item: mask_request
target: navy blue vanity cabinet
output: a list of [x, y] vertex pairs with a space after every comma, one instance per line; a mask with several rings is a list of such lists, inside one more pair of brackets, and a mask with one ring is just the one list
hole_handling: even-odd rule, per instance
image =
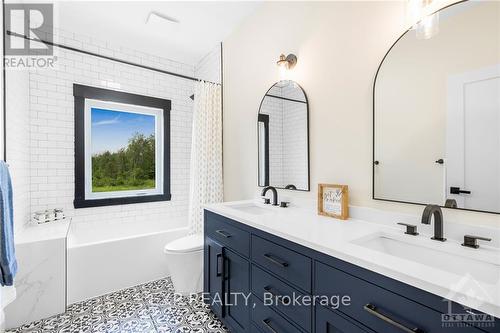
[[288, 248], [254, 235], [252, 235], [251, 240], [252, 247], [251, 256], [252, 261], [256, 263], [273, 273], [282, 278], [289, 283], [293, 284], [309, 293], [311, 292], [311, 276], [312, 262], [310, 258]]
[[213, 311], [219, 318], [223, 318], [225, 314], [221, 299], [219, 302], [220, 295], [223, 295], [224, 279], [223, 280], [224, 268], [223, 246], [208, 237], [205, 237], [204, 246], [204, 291], [209, 293], [210, 299], [212, 300], [211, 307]]
[[317, 306], [315, 315], [316, 315], [315, 319], [316, 325], [315, 329], [315, 333], [374, 333], [374, 331], [368, 329], [347, 319], [338, 312], [327, 309], [322, 306]]
[[250, 233], [235, 226], [241, 224], [236, 223], [230, 219], [207, 211], [205, 211], [205, 234], [215, 240], [247, 258], [249, 257], [250, 247]]
[[260, 300], [269, 302], [271, 297], [276, 298], [270, 307], [280, 312], [289, 319], [306, 331], [310, 331], [312, 324], [312, 305], [293, 306], [293, 296], [297, 299], [302, 299], [308, 295], [308, 294], [294, 287], [260, 268], [257, 265], [253, 264], [251, 268], [252, 272], [251, 280], [252, 282], [252, 294]]
[[225, 312], [225, 318], [228, 326], [234, 328], [239, 328], [236, 332], [241, 331], [241, 332], [248, 331], [249, 327], [249, 315], [250, 303], [250, 299], [248, 299], [250, 291], [250, 265], [247, 259], [245, 259], [231, 250], [224, 250], [225, 282], [224, 286], [225, 298], [226, 298], [224, 306]]
[[257, 298], [253, 296], [253, 302], [256, 306], [251, 310], [252, 321], [262, 332], [269, 333], [302, 333], [304, 332], [292, 324], [289, 320], [282, 316], [277, 312], [272, 310], [272, 308], [268, 306], [265, 306], [263, 302]]
[[[468, 326], [463, 323], [455, 323], [450, 328], [441, 320], [448, 312], [448, 304], [441, 297], [339, 259], [289, 241], [205, 210], [205, 254], [204, 290], [213, 298], [218, 292], [224, 296], [233, 293], [251, 295], [251, 302], [247, 305], [241, 296], [232, 295], [221, 305], [216, 303], [210, 306], [216, 314], [233, 333], [243, 332], [270, 333], [410, 333], [500, 333], [500, 325], [497, 319], [491, 327]], [[313, 305], [289, 303], [283, 296], [311, 297], [350, 296], [349, 306], [323, 303], [317, 300]], [[269, 295], [281, 297], [270, 304], [263, 304]], [[455, 303], [450, 304], [455, 314], [463, 307]]]
[[249, 313], [250, 307], [245, 303], [250, 291], [250, 263], [248, 259], [249, 247], [249, 233], [234, 226], [228, 224], [226, 219], [212, 213], [205, 211], [204, 264], [204, 292], [213, 311], [232, 332], [250, 332], [250, 317]]
[[219, 244], [209, 237], [205, 237], [205, 273], [204, 291], [210, 300], [210, 305], [215, 314], [221, 319], [232, 332], [247, 332], [249, 329], [249, 311], [250, 307], [246, 304], [248, 298], [250, 288], [249, 279], [249, 261], [230, 249]]
[[[340, 306], [338, 310], [375, 331], [387, 333], [416, 332], [435, 333], [456, 331], [456, 328], [447, 329], [442, 326], [442, 318], [441, 313], [380, 287], [327, 265], [317, 262], [315, 267], [316, 291], [317, 295], [349, 295], [351, 303], [347, 306]], [[476, 328], [460, 328], [459, 332], [478, 333]]]

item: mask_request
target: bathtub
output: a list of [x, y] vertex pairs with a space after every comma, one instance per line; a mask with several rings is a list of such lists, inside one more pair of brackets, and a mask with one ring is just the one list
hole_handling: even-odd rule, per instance
[[188, 232], [188, 228], [165, 229], [165, 221], [145, 221], [140, 223], [73, 223], [70, 228], [67, 241], [67, 304], [70, 304], [150, 281], [169, 276], [166, 258], [163, 252], [165, 244], [175, 239], [185, 236]]

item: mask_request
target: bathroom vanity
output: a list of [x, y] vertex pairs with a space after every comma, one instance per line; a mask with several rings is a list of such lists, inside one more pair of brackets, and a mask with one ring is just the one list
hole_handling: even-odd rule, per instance
[[[500, 332], [500, 301], [498, 293], [498, 252], [486, 248], [479, 252], [461, 247], [459, 243], [451, 240], [444, 243], [432, 241], [427, 235], [412, 236], [397, 227], [354, 219], [345, 222], [315, 215], [309, 210], [292, 207], [287, 209], [262, 205], [248, 201], [207, 206], [205, 213], [204, 289], [207, 301], [217, 315], [232, 332], [294, 333], [305, 332], [344, 332], [348, 333], [369, 332], [393, 333], [408, 332]], [[464, 279], [460, 279], [459, 268], [472, 263], [474, 256], [492, 260], [490, 266], [480, 263], [471, 270], [487, 272], [486, 276], [468, 274], [468, 268], [463, 268]], [[454, 256], [456, 267], [443, 262], [442, 269], [432, 261], [444, 254]], [[420, 250], [428, 259], [421, 258], [414, 251], [407, 259], [403, 258], [406, 245], [412, 250]], [[473, 292], [478, 298], [463, 296], [475, 288], [487, 294], [488, 303], [477, 292]], [[471, 322], [472, 316], [481, 316], [482, 321]], [[389, 252], [391, 248], [401, 252], [399, 256]], [[473, 324], [468, 327], [460, 318]], [[460, 305], [461, 300], [467, 300], [467, 304]], [[434, 259], [428, 253], [435, 253]]]

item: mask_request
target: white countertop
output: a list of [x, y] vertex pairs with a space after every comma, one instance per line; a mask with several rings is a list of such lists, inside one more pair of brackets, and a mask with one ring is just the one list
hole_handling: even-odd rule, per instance
[[[430, 227], [419, 224], [419, 236], [404, 235], [404, 227], [395, 225], [396, 220], [388, 213], [366, 208], [351, 208], [351, 216], [363, 216], [363, 220], [354, 217], [344, 221], [318, 215], [312, 206], [281, 208], [248, 201], [239, 201], [204, 206], [208, 210], [285, 239], [359, 266], [472, 308], [500, 318], [500, 249], [483, 245], [478, 249], [464, 248], [458, 239], [449, 239], [445, 242], [430, 241]], [[381, 233], [410, 244], [444, 252], [459, 256], [459, 260], [463, 258], [464, 264], [454, 266], [463, 267], [463, 271], [446, 271], [446, 264], [441, 268], [431, 263], [436, 258], [428, 257], [429, 263], [412, 261], [411, 258], [405, 259], [363, 247], [364, 239]], [[496, 265], [499, 269], [487, 282], [475, 279], [466, 262], [472, 260], [482, 260]], [[263, 208], [268, 209], [269, 213], [259, 215], [245, 212], [232, 207], [253, 203]], [[498, 233], [492, 229], [482, 231], [488, 232], [487, 236], [494, 238]], [[377, 221], [365, 221], [369, 215], [377, 215]], [[471, 226], [469, 233], [475, 235], [479, 233]]]

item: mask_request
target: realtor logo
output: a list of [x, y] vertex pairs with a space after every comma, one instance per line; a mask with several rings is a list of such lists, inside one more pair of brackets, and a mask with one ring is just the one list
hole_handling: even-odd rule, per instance
[[[5, 4], [5, 29], [4, 33], [5, 43], [5, 56], [53, 56], [53, 47], [51, 44], [53, 41], [53, 4], [46, 4], [38, 3], [32, 4], [19, 3], [15, 4]], [[45, 41], [49, 43], [40, 42], [40, 40]]]
[[[469, 274], [466, 274], [455, 284], [451, 286], [449, 294], [442, 300], [448, 303], [448, 310], [446, 314], [442, 314], [442, 326], [447, 328], [452, 327], [464, 327], [472, 325], [478, 327], [495, 327], [495, 318], [491, 315], [479, 312], [473, 309], [479, 308], [485, 303], [492, 303], [491, 295], [484, 289], [482, 285]], [[454, 299], [461, 304], [467, 304], [467, 306], [458, 306], [458, 304], [454, 304], [450, 299]]]

